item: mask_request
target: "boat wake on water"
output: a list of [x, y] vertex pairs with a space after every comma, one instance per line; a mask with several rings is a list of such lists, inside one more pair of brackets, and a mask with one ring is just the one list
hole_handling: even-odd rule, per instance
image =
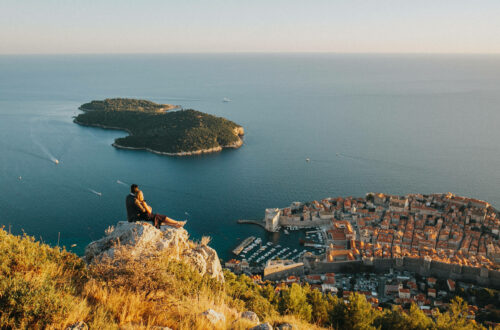
[[90, 191], [90, 192], [96, 194], [94, 195], [102, 196], [102, 193], [100, 192], [98, 192], [90, 188], [87, 189]]
[[30, 136], [33, 143], [38, 146], [43, 153], [48, 157], [46, 158], [57, 165], [58, 163], [59, 165], [59, 161], [40, 141], [40, 140], [35, 137], [33, 133], [33, 123], [30, 128]]
[[28, 151], [21, 148], [13, 148], [10, 146], [4, 144], [6, 150], [8, 150], [21, 153], [46, 161], [50, 161], [54, 162], [51, 159], [46, 157], [39, 154]]

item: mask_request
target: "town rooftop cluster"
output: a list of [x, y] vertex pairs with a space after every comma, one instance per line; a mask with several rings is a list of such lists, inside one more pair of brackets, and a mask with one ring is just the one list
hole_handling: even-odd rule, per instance
[[330, 262], [368, 258], [397, 258], [404, 257], [417, 258], [428, 257], [435, 261], [498, 270], [500, 259], [500, 245], [498, 239], [500, 224], [499, 214], [489, 203], [476, 199], [457, 196], [451, 193], [426, 195], [414, 194], [403, 196], [388, 195], [380, 193], [369, 193], [365, 198], [341, 197], [325, 199], [304, 204], [296, 202], [289, 207], [280, 210], [280, 224], [286, 224], [288, 220], [299, 220], [304, 223], [310, 222], [313, 227], [315, 222], [329, 220], [327, 229], [325, 261]]

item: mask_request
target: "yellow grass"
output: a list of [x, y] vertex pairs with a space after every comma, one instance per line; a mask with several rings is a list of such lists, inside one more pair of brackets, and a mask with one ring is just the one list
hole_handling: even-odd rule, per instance
[[[0, 328], [62, 329], [79, 321], [85, 321], [91, 329], [151, 329], [157, 326], [167, 326], [174, 329], [247, 329], [255, 324], [238, 316], [244, 311], [244, 304], [236, 298], [228, 296], [225, 291], [224, 285], [207, 276], [202, 276], [186, 264], [170, 259], [167, 253], [160, 253], [146, 259], [135, 259], [126, 247], [117, 246], [113, 259], [103, 258], [99, 263], [87, 266], [74, 254], [36, 242], [30, 237], [19, 237], [11, 235], [0, 229]], [[211, 308], [224, 315], [226, 320], [213, 326], [201, 313]], [[290, 322], [302, 329], [312, 329], [311, 325], [306, 326], [302, 321], [288, 317], [279, 317], [267, 320], [272, 323]], [[191, 244], [207, 245], [211, 239], [204, 236], [200, 242]]]

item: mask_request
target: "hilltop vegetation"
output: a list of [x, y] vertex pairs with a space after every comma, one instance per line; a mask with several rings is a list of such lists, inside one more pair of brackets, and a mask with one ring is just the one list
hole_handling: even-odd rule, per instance
[[[247, 329], [249, 324], [239, 316], [246, 303], [228, 295], [224, 284], [212, 278], [207, 274], [203, 276], [190, 265], [172, 259], [168, 253], [160, 253], [141, 260], [136, 260], [130, 253], [129, 249], [116, 246], [114, 259], [103, 259], [99, 263], [88, 266], [76, 255], [62, 249], [42, 244], [27, 236], [16, 236], [9, 234], [0, 228], [0, 329], [63, 329], [79, 321], [85, 321], [91, 329], [117, 329], [127, 327], [133, 329], [147, 329], [156, 326], [166, 326], [176, 329]], [[215, 326], [199, 315], [210, 307], [225, 315], [226, 321]], [[310, 329], [310, 325], [293, 317], [268, 319], [273, 323], [283, 321], [294, 323], [301, 329]]]
[[238, 277], [228, 271], [225, 275], [226, 281], [226, 291], [228, 295], [244, 302], [247, 308], [254, 310], [259, 315], [271, 317], [278, 315], [290, 315], [318, 326], [339, 329], [416, 329], [442, 330], [463, 329], [484, 329], [483, 326], [467, 318], [468, 312], [468, 305], [462, 298], [457, 297], [451, 301], [449, 310], [444, 313], [437, 313], [433, 318], [427, 317], [417, 305], [412, 304], [408, 312], [404, 312], [398, 305], [390, 309], [381, 310], [373, 308], [366, 300], [364, 295], [354, 293], [350, 295], [347, 301], [334, 295], [329, 294], [325, 295], [307, 285], [302, 287], [297, 284], [293, 284], [289, 287], [283, 287], [278, 293], [272, 285], [261, 287], [255, 284], [249, 277], [242, 275]]
[[237, 276], [229, 272], [225, 272], [226, 283], [218, 282], [207, 275], [202, 276], [189, 265], [172, 259], [164, 252], [143, 260], [135, 260], [127, 249], [116, 248], [114, 259], [104, 259], [99, 263], [88, 266], [77, 256], [62, 249], [39, 243], [29, 236], [16, 237], [0, 229], [0, 328], [63, 328], [78, 321], [84, 321], [93, 329], [117, 329], [128, 325], [138, 329], [156, 326], [168, 326], [174, 329], [204, 329], [215, 328], [199, 315], [210, 307], [224, 314], [227, 320], [218, 324], [216, 329], [245, 329], [250, 325], [238, 317], [239, 312], [253, 309], [263, 320], [275, 325], [286, 322], [296, 325], [296, 329], [313, 329], [322, 326], [344, 329], [478, 329], [483, 327], [466, 318], [467, 305], [459, 298], [453, 301], [449, 312], [436, 315], [434, 320], [428, 317], [416, 306], [412, 306], [408, 314], [397, 309], [380, 311], [372, 308], [362, 295], [351, 295], [348, 302], [331, 295], [324, 296], [318, 291], [296, 285], [276, 291], [270, 286], [261, 288], [245, 275]]
[[162, 106], [145, 100], [121, 99], [113, 99], [102, 101], [95, 101], [82, 105], [81, 109], [92, 110], [86, 111], [75, 118], [75, 122], [82, 125], [97, 126], [107, 128], [122, 129], [127, 131], [131, 134], [126, 137], [115, 139], [114, 147], [137, 149], [146, 149], [154, 152], [180, 155], [219, 151], [223, 148], [236, 148], [242, 145], [241, 135], [243, 135], [243, 128], [229, 120], [193, 110], [184, 110], [171, 112], [157, 111]]
[[102, 101], [96, 100], [84, 104], [80, 106], [80, 110], [93, 111], [91, 110], [104, 111], [133, 111], [154, 112], [168, 110], [174, 108], [175, 106], [168, 104], [158, 104], [151, 101], [145, 100], [125, 98], [115, 98], [111, 99], [106, 99]]

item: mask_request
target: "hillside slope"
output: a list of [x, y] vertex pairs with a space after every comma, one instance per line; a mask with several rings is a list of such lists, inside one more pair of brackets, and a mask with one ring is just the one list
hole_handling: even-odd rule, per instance
[[[223, 283], [217, 256], [210, 256], [211, 249], [207, 246], [209, 240], [205, 238], [200, 242], [189, 241], [187, 231], [165, 228], [161, 231], [146, 223], [136, 224], [119, 223], [115, 228], [111, 228], [103, 239], [90, 244], [86, 256], [89, 264], [74, 254], [59, 248], [36, 242], [32, 237], [12, 235], [0, 228], [0, 329], [63, 329], [81, 321], [85, 322], [90, 329], [152, 329], [159, 326], [175, 329], [246, 329], [258, 324], [241, 316], [247, 310], [245, 301], [230, 295], [230, 287], [240, 282], [228, 273], [230, 280]], [[282, 317], [267, 310], [259, 315], [262, 322], [269, 321], [275, 326], [285, 322], [294, 324], [295, 329], [317, 328], [293, 316]], [[223, 318], [217, 322], [202, 314], [210, 310]]]
[[189, 241], [187, 231], [163, 226], [160, 231], [148, 223], [135, 223], [119, 222], [115, 227], [107, 229], [105, 237], [87, 246], [85, 261], [63, 249], [42, 244], [27, 236], [14, 236], [0, 229], [0, 329], [63, 329], [82, 321], [91, 329], [157, 329], [164, 326], [173, 329], [248, 329], [264, 322], [277, 329], [314, 329], [322, 326], [341, 329], [485, 329], [467, 318], [468, 305], [458, 298], [452, 301], [449, 310], [444, 313], [435, 312], [434, 318], [428, 317], [414, 304], [406, 313], [397, 308], [382, 311], [371, 307], [363, 295], [353, 294], [344, 299], [322, 293], [307, 286], [302, 287], [296, 284], [276, 288], [270, 284], [259, 285], [247, 276], [237, 276], [227, 271], [222, 273], [219, 260], [214, 250], [208, 247], [209, 239], [204, 237], [200, 242]]

